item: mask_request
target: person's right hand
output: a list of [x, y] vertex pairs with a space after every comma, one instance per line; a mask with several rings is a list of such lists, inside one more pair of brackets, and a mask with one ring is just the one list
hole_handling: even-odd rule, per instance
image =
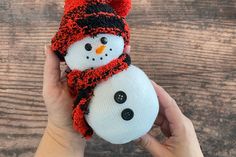
[[192, 122], [184, 115], [183, 115], [181, 111], [177, 105], [174, 99], [170, 97], [168, 93], [161, 87], [154, 82], [152, 82], [159, 99], [160, 105], [160, 111], [157, 119], [155, 123], [156, 125], [160, 126], [162, 133], [168, 138], [162, 143], [158, 142], [154, 137], [149, 134], [146, 134], [136, 141], [139, 145], [144, 148], [149, 152], [155, 157], [203, 157], [203, 156], [196, 134]]

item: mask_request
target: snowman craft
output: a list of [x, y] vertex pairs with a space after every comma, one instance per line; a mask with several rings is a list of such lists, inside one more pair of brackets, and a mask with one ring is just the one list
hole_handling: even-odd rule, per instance
[[67, 75], [67, 79], [70, 93], [74, 99], [73, 112], [72, 111], [73, 128], [84, 137], [88, 139], [95, 133], [107, 141], [114, 144], [123, 144], [136, 139], [147, 133], [151, 128], [157, 116], [159, 109], [159, 103], [154, 89], [150, 81], [144, 72], [131, 64], [130, 56], [124, 52], [125, 47], [129, 45], [130, 35], [130, 30], [125, 18], [128, 14], [131, 8], [131, 0], [66, 0], [64, 14], [58, 31], [52, 39], [52, 49], [57, 55], [61, 61], [65, 61], [68, 66], [71, 70]]

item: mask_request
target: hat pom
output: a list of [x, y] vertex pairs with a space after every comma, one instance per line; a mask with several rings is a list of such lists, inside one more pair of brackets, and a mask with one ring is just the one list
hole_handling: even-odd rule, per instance
[[110, 4], [117, 13], [119, 15], [123, 17], [126, 17], [129, 13], [129, 12], [131, 9], [131, 0], [112, 0], [110, 3]]
[[82, 6], [86, 4], [87, 3], [93, 3], [95, 2], [100, 3], [107, 4], [111, 5], [118, 15], [122, 17], [126, 17], [128, 14], [131, 8], [131, 0], [65, 0], [65, 5], [64, 9], [65, 8], [64, 12], [65, 14], [70, 11], [79, 6]]
[[93, 2], [97, 3], [95, 2], [100, 3], [107, 4], [111, 5], [114, 10], [115, 10], [118, 15], [122, 17], [126, 17], [128, 14], [131, 8], [131, 0], [85, 0], [89, 3]]
[[111, 2], [113, 0], [85, 0], [89, 3], [93, 2], [98, 3], [104, 3], [105, 4], [106, 3], [107, 4]]
[[70, 11], [79, 6], [84, 6], [82, 5], [86, 4], [86, 0], [65, 0], [64, 12], [65, 14]]

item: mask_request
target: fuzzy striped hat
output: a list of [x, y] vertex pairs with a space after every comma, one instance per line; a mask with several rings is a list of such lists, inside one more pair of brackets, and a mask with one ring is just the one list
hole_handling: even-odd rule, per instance
[[124, 37], [125, 45], [129, 45], [130, 35], [130, 30], [128, 25], [125, 19], [129, 12], [131, 8], [131, 0], [65, 0], [65, 7], [64, 14], [61, 21], [60, 28], [51, 41], [52, 49], [57, 55], [61, 61], [64, 61], [64, 57], [67, 53], [67, 48], [75, 42], [84, 38], [88, 36], [95, 36], [100, 33], [105, 33], [117, 35]]

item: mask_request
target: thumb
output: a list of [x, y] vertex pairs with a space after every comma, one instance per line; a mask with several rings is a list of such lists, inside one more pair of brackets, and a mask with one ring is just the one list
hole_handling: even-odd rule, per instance
[[136, 139], [136, 143], [145, 149], [154, 156], [157, 157], [170, 157], [172, 156], [168, 149], [163, 145], [157, 141], [154, 137], [148, 134], [145, 135], [141, 137], [137, 140]]
[[52, 51], [50, 46], [45, 46], [45, 52], [46, 58], [44, 68], [44, 84], [47, 86], [57, 86], [59, 81], [60, 81], [60, 62], [58, 58]]

